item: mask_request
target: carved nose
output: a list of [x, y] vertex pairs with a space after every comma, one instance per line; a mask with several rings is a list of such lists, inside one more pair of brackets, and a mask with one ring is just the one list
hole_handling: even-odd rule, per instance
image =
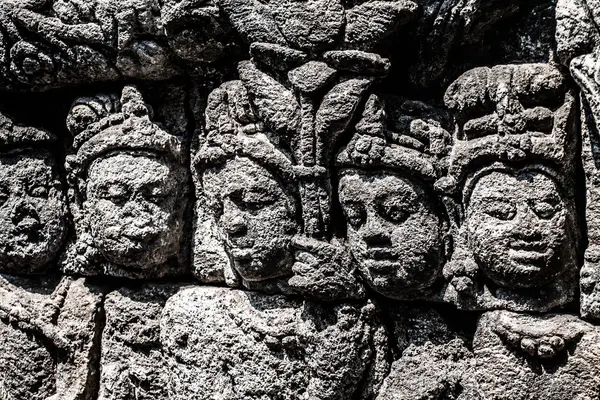
[[151, 212], [145, 201], [138, 199], [131, 199], [123, 205], [122, 211], [122, 215], [126, 217], [133, 217], [138, 218], [142, 215], [146, 213]]
[[244, 217], [238, 214], [232, 217], [228, 218], [224, 222], [225, 228], [227, 232], [230, 236], [240, 236], [244, 235], [247, 231], [247, 225]]
[[517, 239], [527, 241], [539, 241], [543, 238], [541, 233], [537, 226], [536, 219], [532, 212], [528, 210], [524, 212], [518, 213], [520, 214], [514, 228], [513, 236]]

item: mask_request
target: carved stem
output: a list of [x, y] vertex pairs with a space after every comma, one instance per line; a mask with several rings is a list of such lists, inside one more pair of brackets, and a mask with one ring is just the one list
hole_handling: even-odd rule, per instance
[[315, 136], [315, 102], [310, 96], [304, 93], [300, 93], [300, 102], [302, 114], [302, 121], [300, 143], [301, 155], [302, 159], [298, 161], [302, 167], [306, 167], [300, 175], [300, 193], [302, 204], [302, 215], [304, 223], [304, 231], [306, 235], [318, 239], [322, 239], [327, 231], [328, 209], [322, 205], [329, 202], [328, 193], [324, 179], [319, 172], [320, 168], [316, 164], [316, 159], [318, 151], [316, 147], [319, 142]]

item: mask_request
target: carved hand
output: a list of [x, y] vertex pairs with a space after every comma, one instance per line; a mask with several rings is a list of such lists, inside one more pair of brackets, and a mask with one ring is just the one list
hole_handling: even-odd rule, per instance
[[289, 281], [290, 286], [302, 294], [310, 297], [314, 297], [326, 301], [364, 298], [364, 289], [352, 273], [352, 260], [347, 249], [340, 243], [334, 240], [330, 243], [305, 236], [299, 235], [294, 237], [293, 244], [296, 250], [295, 255], [295, 262], [292, 268], [294, 275]]

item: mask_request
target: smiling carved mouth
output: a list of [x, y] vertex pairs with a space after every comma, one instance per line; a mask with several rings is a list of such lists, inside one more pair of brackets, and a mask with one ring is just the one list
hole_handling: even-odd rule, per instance
[[508, 250], [510, 258], [523, 263], [527, 263], [536, 264], [546, 259], [550, 250], [547, 247], [545, 243], [538, 241], [527, 241], [519, 240], [510, 244]]
[[234, 259], [239, 260], [248, 260], [252, 259], [253, 255], [255, 254], [255, 250], [252, 248], [232, 248], [230, 251]]

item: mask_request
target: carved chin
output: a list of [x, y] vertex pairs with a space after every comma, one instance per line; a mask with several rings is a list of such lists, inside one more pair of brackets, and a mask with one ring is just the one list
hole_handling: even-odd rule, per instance
[[159, 243], [147, 243], [121, 238], [120, 242], [96, 242], [97, 247], [99, 248], [106, 259], [112, 263], [126, 267], [138, 269], [148, 269], [157, 265], [164, 264], [175, 252], [170, 244], [166, 246]]
[[40, 240], [41, 238], [34, 242], [26, 240], [28, 238], [16, 238], [15, 239], [7, 253], [8, 259], [19, 263], [28, 264], [29, 268], [39, 267], [55, 257], [60, 248], [60, 243], [54, 243], [53, 241], [45, 240]]
[[26, 269], [30, 271], [34, 271], [44, 266], [56, 258], [62, 246], [65, 235], [65, 231], [60, 229], [51, 231], [47, 225], [32, 231], [27, 231], [13, 232], [1, 240], [5, 241], [0, 246], [1, 259], [5, 265], [12, 269]]
[[366, 260], [362, 262], [363, 269], [366, 273], [366, 279], [368, 284], [376, 291], [388, 297], [395, 298], [401, 298], [407, 294], [428, 288], [435, 280], [437, 276], [432, 270], [423, 269], [422, 266], [406, 266], [404, 262], [388, 260], [383, 261], [379, 260]]
[[262, 281], [288, 275], [291, 267], [292, 260], [290, 255], [287, 250], [281, 249], [263, 249], [254, 251], [250, 255], [244, 254], [244, 257], [233, 249], [232, 253], [236, 270], [245, 281]]

